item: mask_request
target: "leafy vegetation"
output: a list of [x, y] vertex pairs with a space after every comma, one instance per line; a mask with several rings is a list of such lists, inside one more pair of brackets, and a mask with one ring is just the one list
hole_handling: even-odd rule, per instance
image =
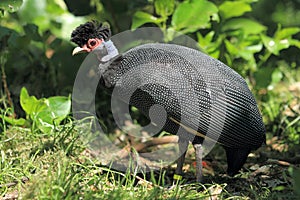
[[[195, 199], [211, 197], [222, 199], [297, 199], [300, 189], [299, 149], [300, 137], [300, 61], [298, 57], [300, 50], [300, 5], [298, 1], [248, 0], [223, 1], [217, 0], [134, 0], [93, 0], [87, 1], [55, 0], [0, 0], [0, 60], [2, 80], [1, 88], [0, 179], [0, 195], [7, 199], [21, 198], [26, 199], [150, 199]], [[256, 97], [266, 125], [267, 133], [267, 145], [250, 156], [243, 172], [233, 178], [223, 177], [225, 158], [224, 153], [218, 146], [205, 158], [207, 166], [203, 168], [206, 176], [205, 185], [191, 183], [194, 179], [193, 155], [189, 149], [186, 167], [187, 173], [183, 182], [172, 187], [172, 179], [173, 167], [145, 174], [117, 172], [99, 162], [87, 148], [87, 129], [81, 126], [89, 125], [72, 120], [70, 95], [77, 71], [85, 56], [71, 57], [72, 47], [69, 41], [70, 33], [75, 27], [89, 19], [96, 19], [110, 22], [114, 34], [129, 29], [134, 30], [143, 26], [156, 26], [161, 29], [166, 42], [172, 42], [183, 33], [197, 41], [201, 50], [231, 66], [245, 78]], [[99, 101], [96, 107], [107, 116], [106, 124], [112, 138], [125, 136], [131, 125], [122, 130], [113, 131], [115, 127], [110, 123], [111, 119], [108, 109], [110, 104], [109, 97], [97, 93]]]
[[26, 119], [22, 118], [16, 119], [12, 117], [3, 116], [4, 120], [9, 123], [13, 125], [31, 127], [34, 131], [35, 127], [36, 127], [45, 133], [49, 132], [56, 129], [54, 128], [59, 125], [63, 119], [67, 117], [70, 112], [71, 106], [71, 102], [70, 98], [61, 96], [54, 96], [54, 97], [38, 99], [34, 96], [30, 96], [25, 88], [22, 88], [20, 95], [20, 103], [22, 107], [26, 114]]

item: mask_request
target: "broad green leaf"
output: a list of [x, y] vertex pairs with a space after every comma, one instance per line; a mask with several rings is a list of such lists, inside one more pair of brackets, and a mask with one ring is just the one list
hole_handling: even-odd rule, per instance
[[220, 14], [224, 19], [228, 19], [229, 18], [241, 16], [246, 12], [248, 12], [252, 10], [250, 4], [244, 1], [225, 1], [224, 3], [219, 6]]
[[49, 104], [49, 110], [47, 110], [51, 112], [51, 117], [53, 117], [53, 118], [58, 125], [70, 112], [71, 106], [71, 101], [69, 97], [59, 96], [54, 96], [56, 97], [52, 97], [48, 98]]
[[156, 17], [148, 13], [141, 11], [137, 11], [134, 15], [132, 20], [132, 24], [131, 29], [135, 29], [143, 25], [144, 24], [149, 23], [153, 23], [158, 24], [162, 22], [162, 19]]
[[197, 29], [206, 28], [210, 27], [210, 21], [213, 20], [218, 21], [219, 19], [218, 13], [218, 9], [214, 3], [204, 0], [192, 0], [190, 1], [185, 1], [179, 4], [174, 13], [172, 17], [172, 19], [171, 23], [175, 30], [179, 31], [185, 29], [187, 30], [184, 32], [193, 32], [197, 30]]
[[0, 3], [0, 10], [2, 13], [3, 15], [4, 11], [6, 11], [12, 13], [17, 11], [21, 6], [23, 2], [22, 0], [1, 0]]
[[70, 112], [71, 106], [71, 101], [69, 97], [57, 96], [53, 97], [51, 97], [47, 99], [46, 98], [45, 104], [46, 102], [47, 107], [46, 107], [36, 115], [35, 122], [41, 131], [42, 130], [43, 132], [47, 132], [54, 128], [54, 126], [58, 126], [63, 119], [65, 119]]
[[259, 70], [255, 71], [254, 76], [254, 77], [256, 81], [256, 87], [259, 88], [264, 88], [268, 87], [269, 84], [270, 86], [271, 80], [271, 75], [273, 71], [273, 68], [269, 67], [265, 67], [261, 68]]
[[44, 133], [48, 133], [52, 131], [53, 130], [55, 130], [55, 125], [54, 127], [53, 123], [49, 123], [44, 121], [40, 118], [36, 118], [35, 123], [39, 130], [40, 130]]
[[56, 97], [51, 97], [45, 100], [45, 103], [47, 106], [37, 114], [37, 118], [41, 120], [50, 124], [56, 123], [54, 124], [58, 125], [70, 112], [71, 105], [71, 101], [70, 98], [61, 96], [54, 96]]
[[31, 117], [31, 119], [33, 119], [37, 113], [44, 109], [46, 106], [46, 105], [43, 99], [37, 100], [36, 97], [32, 96], [29, 96], [29, 95], [25, 87], [24, 86], [21, 90], [20, 97], [20, 103], [23, 110], [25, 111], [26, 115]]
[[253, 34], [259, 34], [267, 29], [266, 28], [266, 27], [259, 23], [253, 20], [245, 18], [233, 18], [225, 22], [221, 29], [223, 32], [237, 30], [244, 31], [242, 32], [246, 35]]
[[17, 119], [5, 116], [3, 117], [5, 121], [14, 126], [22, 126], [26, 125], [27, 121], [26, 119], [22, 118]]
[[172, 14], [174, 10], [174, 4], [175, 6], [174, 0], [155, 0], [154, 4], [155, 6], [155, 10], [157, 14], [163, 17], [166, 17]]
[[[71, 102], [70, 97], [57, 96], [48, 98], [48, 99], [45, 98], [41, 99], [37, 99], [33, 96], [29, 96], [29, 95], [27, 91], [24, 87], [21, 90], [20, 99], [21, 105], [24, 110], [26, 113], [34, 123], [38, 126], [40, 130], [44, 131], [44, 132], [54, 128], [54, 125], [59, 125], [62, 120], [70, 113], [71, 106]], [[21, 119], [18, 123], [22, 123]]]

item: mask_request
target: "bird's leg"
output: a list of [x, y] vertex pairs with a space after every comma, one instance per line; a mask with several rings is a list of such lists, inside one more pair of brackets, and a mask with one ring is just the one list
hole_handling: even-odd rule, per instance
[[180, 140], [180, 138], [178, 143], [179, 145], [179, 150], [180, 156], [177, 161], [177, 165], [174, 176], [173, 177], [173, 184], [174, 184], [178, 181], [182, 179], [183, 170], [182, 172], [182, 170], [185, 159], [185, 157], [189, 142], [186, 140]]
[[195, 149], [196, 165], [196, 178], [197, 182], [201, 182], [202, 180], [202, 156], [203, 152], [202, 145], [200, 144], [193, 144], [194, 149]]

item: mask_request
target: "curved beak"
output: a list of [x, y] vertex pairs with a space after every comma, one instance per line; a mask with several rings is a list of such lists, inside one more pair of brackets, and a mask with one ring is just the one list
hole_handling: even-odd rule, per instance
[[76, 54], [86, 52], [88, 51], [84, 48], [80, 47], [77, 47], [73, 49], [72, 56], [74, 56]]

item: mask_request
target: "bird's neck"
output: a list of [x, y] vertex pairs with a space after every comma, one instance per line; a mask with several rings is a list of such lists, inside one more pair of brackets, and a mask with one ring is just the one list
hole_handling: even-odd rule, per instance
[[114, 43], [110, 40], [106, 41], [103, 42], [105, 49], [106, 47], [107, 53], [107, 55], [103, 56], [100, 61], [103, 62], [107, 62], [119, 55], [118, 49], [115, 47]]
[[118, 78], [117, 74], [120, 73], [120, 68], [122, 65], [121, 63], [123, 59], [122, 55], [117, 54], [119, 55], [115, 56], [108, 61], [106, 62], [101, 62], [99, 65], [99, 73], [101, 77], [101, 78], [104, 82], [105, 87], [110, 88], [114, 87]]

